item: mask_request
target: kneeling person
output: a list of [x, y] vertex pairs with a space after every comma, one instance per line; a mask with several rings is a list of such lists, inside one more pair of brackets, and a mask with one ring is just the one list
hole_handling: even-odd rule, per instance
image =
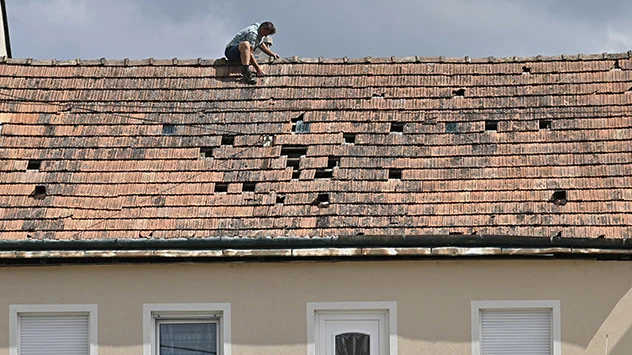
[[280, 58], [277, 54], [271, 51], [266, 44], [262, 42], [263, 37], [275, 34], [276, 32], [275, 26], [270, 22], [264, 22], [260, 24], [255, 23], [240, 31], [230, 42], [225, 49], [225, 56], [230, 61], [240, 61], [242, 65], [242, 75], [246, 83], [251, 84], [255, 84], [256, 80], [248, 67], [252, 64], [259, 76], [265, 75], [258, 64], [254, 55], [254, 49], [259, 48], [266, 54], [274, 58]]

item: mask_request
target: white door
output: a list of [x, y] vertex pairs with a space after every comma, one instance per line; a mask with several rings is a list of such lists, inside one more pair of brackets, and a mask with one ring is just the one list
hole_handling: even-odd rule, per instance
[[386, 329], [386, 314], [383, 312], [318, 312], [317, 318], [316, 355], [388, 355], [388, 339]]

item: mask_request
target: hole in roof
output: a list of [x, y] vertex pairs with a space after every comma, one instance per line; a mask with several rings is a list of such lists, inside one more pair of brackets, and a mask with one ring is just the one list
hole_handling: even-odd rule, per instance
[[262, 138], [263, 147], [267, 147], [271, 146], [274, 142], [274, 135], [264, 135]]
[[539, 123], [539, 129], [542, 130], [550, 130], [552, 127], [552, 121], [550, 120], [540, 120]]
[[255, 192], [256, 188], [256, 183], [243, 183], [242, 190], [244, 192]]
[[315, 179], [331, 179], [333, 176], [333, 169], [317, 169], [315, 173]]
[[287, 145], [289, 146], [283, 146], [281, 150], [281, 156], [286, 156], [289, 158], [299, 158], [306, 155], [308, 148], [307, 146], [291, 145]]
[[234, 144], [235, 139], [235, 135], [223, 135], [221, 139], [221, 145], [229, 145], [233, 146]]
[[172, 124], [163, 124], [162, 129], [162, 134], [165, 135], [171, 135], [175, 134], [176, 130], [176, 126]]
[[522, 70], [523, 74], [531, 74], [531, 68], [527, 66], [523, 66]]
[[45, 185], [37, 185], [33, 191], [33, 192], [28, 196], [37, 200], [42, 200], [46, 198], [47, 194], [47, 190]]
[[388, 178], [390, 179], [394, 179], [401, 180], [402, 176], [402, 169], [389, 169], [388, 174]]
[[27, 166], [27, 170], [40, 170], [42, 161], [40, 160], [29, 160]]
[[465, 94], [466, 90], [462, 88], [454, 91], [453, 92], [453, 96], [456, 97], [465, 97]]
[[286, 196], [284, 195], [276, 195], [276, 204], [284, 204], [285, 202]]
[[386, 94], [384, 93], [374, 93], [372, 96], [372, 98], [385, 98]]
[[453, 133], [458, 132], [458, 123], [456, 122], [449, 122], [445, 123], [445, 131], [449, 133]]
[[560, 206], [565, 206], [568, 201], [567, 196], [567, 192], [564, 190], [556, 190], [553, 194], [550, 201], [554, 203], [555, 205]]
[[392, 122], [390, 126], [390, 132], [393, 133], [403, 133], [404, 131], [404, 129], [405, 123], [399, 122]]
[[611, 70], [615, 70], [618, 71], [622, 70], [622, 66], [621, 68], [619, 60], [616, 60], [614, 63], [614, 64]]
[[203, 158], [213, 158], [213, 147], [201, 147], [200, 150], [200, 157]]
[[343, 133], [343, 138], [345, 143], [348, 144], [355, 144], [356, 138], [356, 134], [350, 133]]
[[286, 167], [292, 167], [293, 171], [292, 172], [292, 180], [298, 180], [300, 176], [300, 161], [301, 157], [306, 155], [307, 151], [307, 146], [284, 146], [281, 150], [281, 156], [287, 156], [287, 160]]
[[356, 235], [358, 236], [362, 236], [366, 234], [363, 232], [357, 232]]
[[328, 164], [327, 168], [330, 169], [332, 169], [339, 166], [340, 158], [338, 157], [329, 157], [328, 160]]
[[305, 113], [302, 113], [302, 114], [295, 118], [291, 119], [292, 125], [292, 132], [299, 133], [308, 133], [310, 128], [310, 124], [304, 121], [304, 117]]
[[224, 193], [228, 191], [228, 184], [226, 183], [216, 183], [215, 186], [214, 192], [217, 193]]
[[486, 121], [485, 122], [485, 131], [498, 131], [498, 125], [499, 121], [495, 120], [488, 120]]
[[312, 205], [318, 206], [320, 208], [325, 208], [329, 207], [330, 203], [330, 198], [328, 193], [320, 193], [312, 203]]
[[1, 121], [0, 124], [0, 134], [2, 134], [3, 123]]

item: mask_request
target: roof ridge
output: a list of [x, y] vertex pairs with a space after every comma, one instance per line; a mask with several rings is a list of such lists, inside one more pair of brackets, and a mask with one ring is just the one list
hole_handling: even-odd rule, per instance
[[[473, 58], [466, 56], [461, 58], [440, 56], [436, 57], [409, 56], [401, 57], [376, 57], [350, 58], [346, 57], [338, 58], [301, 58], [296, 56], [265, 61], [262, 63], [269, 64], [368, 64], [426, 63], [472, 63], [476, 64], [495, 63], [540, 62], [612, 60], [632, 58], [632, 50], [626, 52], [593, 54], [582, 54], [547, 56], [538, 55], [529, 57], [490, 57]], [[144, 66], [205, 66], [226, 65], [225, 58], [215, 59], [181, 59], [177, 58], [165, 59], [148, 58], [144, 59], [108, 59], [104, 58], [87, 60], [78, 58], [70, 60], [20, 58], [9, 58], [3, 55], [0, 59], [0, 64], [17, 65], [50, 66], [127, 66], [131, 67]]]

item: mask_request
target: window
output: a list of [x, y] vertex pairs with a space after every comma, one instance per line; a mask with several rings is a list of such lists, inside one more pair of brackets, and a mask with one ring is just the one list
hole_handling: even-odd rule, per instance
[[342, 302], [338, 303], [307, 303], [307, 309], [308, 355], [396, 355], [397, 351], [397, 326], [396, 322], [397, 310], [395, 302]]
[[10, 355], [90, 355], [97, 355], [97, 305], [10, 305]]
[[204, 354], [223, 355], [230, 355], [231, 351], [230, 334], [230, 304], [226, 303], [216, 304], [145, 304], [143, 312], [143, 336], [144, 342], [143, 355], [200, 355]]
[[472, 355], [528, 354], [533, 355], [561, 355], [560, 306], [559, 301], [473, 301], [472, 306]]

